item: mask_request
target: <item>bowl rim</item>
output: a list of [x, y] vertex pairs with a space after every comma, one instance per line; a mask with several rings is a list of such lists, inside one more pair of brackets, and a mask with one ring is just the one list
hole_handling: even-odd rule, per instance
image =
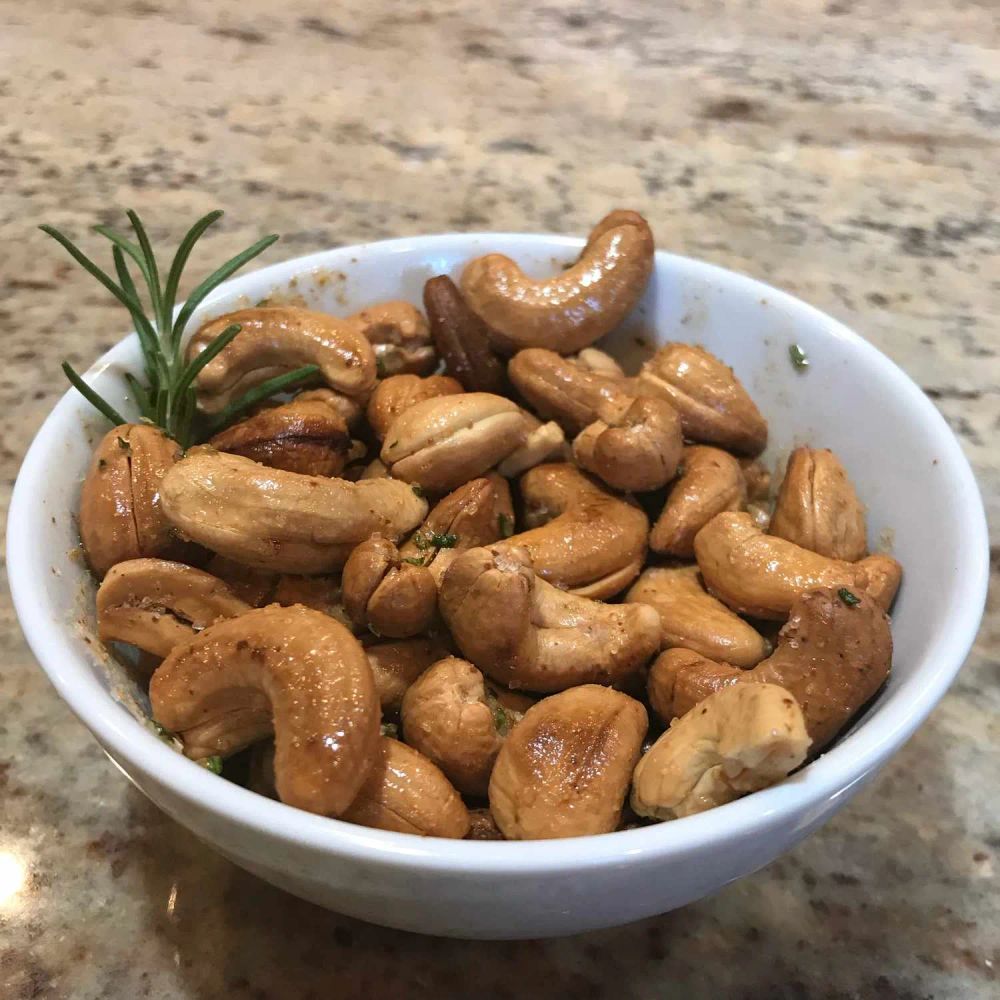
[[[311, 850], [400, 867], [475, 875], [527, 875], [615, 865], [690, 852], [736, 838], [748, 837], [794, 818], [806, 830], [811, 808], [824, 815], [830, 801], [849, 793], [908, 739], [945, 692], [973, 646], [985, 603], [989, 573], [987, 524], [981, 497], [969, 461], [938, 410], [903, 370], [855, 332], [824, 312], [777, 288], [721, 266], [657, 250], [655, 270], [680, 270], [724, 284], [736, 292], [761, 296], [853, 346], [919, 416], [941, 465], [956, 479], [959, 517], [968, 525], [965, 563], [952, 596], [948, 623], [919, 659], [913, 673], [923, 681], [910, 698], [876, 706], [858, 727], [795, 776], [778, 785], [701, 814], [626, 831], [561, 840], [517, 842], [457, 841], [376, 830], [301, 811], [219, 778], [175, 751], [136, 719], [103, 688], [69, 640], [69, 629], [54, 629], [44, 620], [46, 567], [35, 557], [30, 526], [44, 484], [47, 455], [62, 436], [62, 428], [88, 405], [69, 389], [48, 415], [25, 454], [10, 500], [7, 535], [8, 575], [14, 606], [30, 649], [63, 700], [104, 747], [187, 804], [267, 837], [276, 837]], [[415, 236], [337, 247], [275, 263], [225, 282], [200, 308], [209, 310], [214, 302], [266, 281], [279, 282], [311, 268], [329, 266], [332, 258], [365, 254], [427, 253], [465, 243], [471, 248], [484, 241], [520, 243], [526, 250], [579, 250], [584, 239], [546, 234], [475, 232]], [[109, 349], [85, 374], [93, 377], [134, 349], [134, 333]]]

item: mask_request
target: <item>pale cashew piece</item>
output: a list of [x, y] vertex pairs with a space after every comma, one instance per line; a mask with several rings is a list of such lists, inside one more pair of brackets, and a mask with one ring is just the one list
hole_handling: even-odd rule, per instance
[[304, 403], [322, 402], [340, 415], [349, 429], [356, 430], [360, 425], [364, 417], [364, 409], [358, 401], [340, 392], [327, 388], [319, 388], [302, 391], [296, 395], [294, 401]]
[[440, 638], [420, 638], [374, 643], [366, 646], [365, 650], [383, 711], [390, 713], [400, 710], [407, 688], [432, 664], [450, 655], [451, 651], [446, 643]]
[[525, 697], [508, 692], [498, 692], [488, 686], [479, 670], [469, 662], [455, 657], [450, 657], [430, 666], [409, 688], [402, 701], [401, 718], [405, 741], [433, 761], [461, 793], [485, 798], [493, 765], [506, 736], [533, 703]]
[[509, 353], [523, 347], [543, 347], [569, 354], [588, 346], [618, 326], [636, 305], [645, 290], [652, 270], [654, 250], [653, 236], [645, 220], [634, 212], [612, 212], [596, 226], [577, 263], [557, 276], [541, 281], [528, 278], [515, 262], [501, 254], [490, 254], [467, 263], [461, 278], [461, 288], [467, 302], [490, 329], [495, 344]]
[[804, 762], [810, 743], [800, 706], [789, 692], [776, 684], [753, 684], [723, 688], [705, 699], [693, 710], [675, 721], [640, 760], [634, 773], [630, 803], [637, 815], [667, 820], [698, 813], [777, 783]]
[[639, 670], [660, 646], [660, 620], [654, 609], [641, 604], [611, 605], [566, 593], [536, 577], [528, 551], [520, 547], [506, 548], [495, 546], [466, 551], [453, 562], [443, 579], [439, 593], [439, 609], [463, 655], [492, 678], [512, 688], [541, 692], [559, 691], [582, 683], [620, 683]]
[[459, 395], [427, 399], [412, 405], [395, 419], [388, 430], [380, 456], [387, 466], [391, 476], [436, 492], [451, 490], [490, 469], [522, 445], [528, 436], [529, 425], [519, 407], [511, 400], [487, 393], [464, 393]]
[[268, 469], [248, 459], [207, 449], [195, 449], [172, 467], [161, 483], [162, 507], [169, 520], [180, 533], [218, 553], [254, 567], [290, 573], [324, 573], [343, 565], [354, 546], [376, 531], [395, 538], [417, 526], [427, 512], [427, 503], [404, 483], [386, 479], [351, 482]]
[[650, 533], [649, 545], [653, 551], [679, 558], [691, 558], [694, 553], [694, 537], [719, 512], [741, 510], [746, 502], [747, 490], [745, 477], [737, 460], [727, 452], [708, 446], [690, 446], [684, 449], [682, 474], [671, 488], [665, 504]]
[[[826, 586], [865, 590], [869, 585], [869, 568], [885, 574], [890, 566], [888, 556], [869, 557], [853, 563], [827, 558], [784, 539], [763, 533], [748, 513], [725, 512], [717, 515], [696, 535], [694, 549], [702, 577], [708, 590], [738, 612], [756, 617], [777, 620], [784, 619], [796, 598], [806, 590]], [[889, 579], [877, 594], [881, 603], [887, 608], [896, 593]]]
[[851, 562], [861, 559], [867, 551], [865, 513], [844, 467], [831, 450], [800, 447], [792, 451], [776, 501], [770, 524], [770, 533], [825, 556]]
[[98, 590], [96, 598], [98, 633], [102, 640], [128, 643], [156, 656], [165, 657], [178, 645], [191, 639], [201, 630], [219, 620], [238, 616], [250, 610], [250, 606], [234, 594], [222, 580], [185, 564], [152, 558], [141, 558], [118, 563], [110, 569]]
[[125, 424], [108, 431], [93, 454], [90, 467], [82, 487], [79, 506], [79, 529], [87, 561], [94, 574], [101, 577], [116, 563], [145, 556], [166, 555], [177, 542], [177, 536], [162, 510], [160, 499], [160, 484], [166, 472], [181, 456], [180, 446], [157, 428], [136, 424]]
[[608, 833], [617, 828], [628, 787], [649, 724], [642, 704], [617, 691], [594, 685], [583, 685], [547, 698], [531, 707], [503, 744], [493, 769], [489, 785], [490, 810], [505, 838], [519, 840], [544, 839]]
[[150, 683], [150, 700], [155, 720], [182, 739], [186, 755], [193, 758], [230, 754], [274, 733], [276, 789], [282, 801], [314, 813], [338, 816], [354, 801], [376, 759], [379, 736], [379, 705], [371, 672], [363, 648], [347, 629], [323, 613], [301, 607], [284, 608], [273, 606], [215, 623], [185, 645], [176, 648], [155, 672]]
[[355, 799], [341, 817], [345, 821], [372, 828], [425, 836], [460, 839], [465, 837], [470, 827], [469, 813], [458, 793], [438, 767], [415, 749], [388, 737], [381, 737], [377, 747], [375, 761]]
[[427, 321], [421, 312], [408, 301], [394, 300], [370, 306], [347, 318], [346, 322], [353, 323], [371, 344], [375, 353], [378, 372], [382, 377], [404, 374], [424, 375], [433, 370], [437, 360]]
[[249, 308], [225, 314], [204, 324], [193, 336], [187, 347], [188, 360], [195, 358], [231, 324], [240, 324], [241, 330], [227, 346], [201, 370], [196, 380], [200, 404], [207, 413], [219, 412], [245, 391], [275, 376], [308, 364], [316, 364], [324, 381], [332, 388], [351, 396], [361, 396], [374, 386], [377, 374], [375, 354], [359, 323], [298, 307], [278, 306]]
[[770, 653], [769, 644], [754, 628], [705, 590], [701, 582], [697, 566], [657, 567], [645, 569], [624, 600], [646, 604], [659, 613], [662, 629], [661, 648], [683, 647], [694, 650], [709, 658], [721, 660], [745, 668], [753, 666]]
[[780, 632], [775, 653], [752, 669], [744, 670], [705, 659], [693, 651], [676, 649], [665, 652], [653, 663], [648, 680], [650, 699], [657, 712], [666, 719], [685, 714], [715, 690], [734, 684], [769, 683], [787, 688], [802, 707], [808, 732], [816, 752], [825, 747], [884, 683], [891, 668], [892, 642], [887, 615], [867, 593], [846, 591], [847, 601], [837, 589], [825, 588], [807, 592], [796, 600], [789, 619]]
[[377, 438], [382, 441], [395, 418], [411, 406], [423, 400], [449, 395], [457, 395], [463, 391], [461, 384], [451, 377], [435, 375], [424, 378], [410, 374], [394, 376], [381, 380], [369, 399], [366, 409], [367, 419]]
[[344, 607], [355, 625], [369, 628], [377, 635], [393, 638], [407, 638], [423, 632], [431, 622], [436, 611], [437, 586], [428, 568], [402, 560], [395, 544], [390, 540], [376, 533], [355, 548], [345, 564], [342, 577]]
[[529, 551], [536, 573], [549, 583], [578, 595], [603, 600], [623, 590], [638, 576], [645, 559], [649, 522], [641, 509], [609, 493], [571, 464], [547, 464], [530, 469], [519, 482], [528, 523], [537, 525], [498, 544], [500, 549], [523, 547]]
[[209, 444], [219, 450], [243, 456], [270, 467], [308, 475], [335, 476], [341, 473], [348, 459], [351, 441], [346, 423], [338, 411], [323, 400], [297, 398], [290, 403], [266, 408], [220, 432], [211, 438]]
[[566, 446], [565, 437], [560, 426], [554, 421], [543, 423], [526, 411], [522, 411], [530, 429], [524, 443], [497, 465], [497, 472], [502, 476], [509, 478], [517, 477], [529, 469], [548, 460], [563, 456]]
[[742, 454], [753, 456], [762, 451], [767, 443], [767, 424], [751, 398], [730, 368], [713, 355], [699, 347], [681, 343], [670, 343], [661, 348], [642, 368], [637, 380], [640, 392], [665, 398], [679, 413], [685, 437], [695, 442], [712, 444]]
[[584, 348], [571, 358], [582, 368], [588, 371], [613, 377], [624, 381], [626, 377], [624, 371], [616, 360], [609, 354], [596, 348]]

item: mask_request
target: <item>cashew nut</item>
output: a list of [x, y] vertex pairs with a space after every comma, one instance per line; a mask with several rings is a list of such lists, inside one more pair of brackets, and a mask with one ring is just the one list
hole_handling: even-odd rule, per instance
[[332, 617], [345, 626], [353, 629], [354, 625], [344, 606], [344, 601], [340, 579], [336, 576], [315, 576], [281, 575], [277, 580], [269, 601], [283, 606], [301, 605], [321, 612]]
[[648, 521], [641, 509], [603, 490], [572, 464], [549, 464], [536, 467], [521, 477], [520, 487], [528, 522], [537, 526], [498, 543], [500, 549], [522, 547], [528, 550], [538, 575], [553, 585], [579, 595], [597, 599], [607, 598], [623, 590], [637, 577], [645, 560]]
[[343, 565], [354, 546], [377, 531], [394, 538], [420, 524], [428, 505], [407, 484], [387, 479], [351, 482], [268, 469], [246, 458], [205, 449], [194, 449], [172, 467], [161, 483], [162, 508], [168, 519], [182, 535], [199, 542], [213, 551], [254, 567], [292, 573], [323, 573]]
[[696, 442], [714, 444], [731, 451], [752, 456], [762, 451], [767, 443], [767, 424], [751, 398], [730, 368], [713, 355], [699, 347], [681, 343], [670, 343], [661, 348], [642, 368], [637, 380], [639, 388], [644, 394], [665, 398], [678, 411], [685, 437]]
[[682, 473], [670, 490], [667, 500], [650, 534], [649, 544], [652, 551], [680, 558], [691, 558], [694, 553], [694, 537], [719, 512], [739, 510], [744, 506], [747, 493], [746, 480], [737, 460], [727, 452], [708, 446], [690, 446], [684, 449]]
[[685, 714], [714, 691], [732, 684], [757, 683], [776, 684], [788, 689], [801, 706], [814, 752], [822, 750], [884, 683], [891, 669], [892, 641], [886, 612], [866, 593], [851, 591], [847, 602], [836, 588], [823, 588], [806, 592], [795, 601], [788, 621], [780, 631], [775, 653], [748, 671], [706, 659], [691, 650], [674, 649], [661, 654], [651, 668], [648, 681], [650, 699], [655, 710], [665, 719]]
[[403, 561], [395, 544], [390, 540], [376, 533], [358, 545], [352, 552], [343, 569], [343, 598], [346, 611], [356, 625], [369, 628], [376, 634], [396, 638], [404, 638], [416, 635], [428, 627], [436, 611], [437, 587], [429, 569]]
[[696, 558], [707, 589], [736, 611], [755, 617], [778, 620], [784, 619], [795, 599], [806, 590], [826, 586], [867, 590], [870, 581], [868, 570], [876, 571], [885, 584], [876, 591], [879, 601], [887, 608], [895, 593], [889, 571], [896, 563], [887, 556], [869, 557], [853, 563], [828, 558], [781, 538], [763, 534], [748, 513], [724, 512], [715, 516], [696, 536], [694, 546]]
[[424, 287], [423, 298], [433, 340], [438, 352], [445, 361], [447, 371], [457, 379], [466, 391], [478, 391], [504, 394], [507, 388], [507, 380], [504, 366], [491, 347], [488, 328], [469, 306], [450, 277], [441, 275], [428, 280]]
[[501, 841], [505, 839], [496, 822], [489, 808], [469, 809], [470, 819], [470, 828], [465, 839], [470, 840], [493, 841]]
[[327, 388], [318, 388], [300, 392], [294, 397], [294, 402], [322, 402], [339, 414], [349, 429], [353, 431], [358, 428], [365, 414], [362, 405], [356, 400], [340, 392]]
[[800, 706], [790, 692], [775, 684], [753, 684], [722, 688], [705, 699], [696, 709], [674, 721], [639, 762], [634, 773], [630, 804], [638, 815], [668, 820], [701, 812], [779, 782], [804, 761], [810, 744]]
[[641, 604], [611, 605], [564, 593], [534, 574], [530, 554], [525, 548], [496, 546], [469, 550], [456, 558], [443, 579], [439, 593], [439, 609], [463, 655], [492, 678], [508, 686], [541, 692], [556, 691], [588, 682], [615, 683], [638, 671], [660, 646], [660, 620], [654, 609]]
[[609, 354], [601, 350], [591, 347], [582, 350], [572, 357], [573, 361], [584, 370], [612, 377], [624, 381], [626, 377], [624, 371], [616, 360]]
[[771, 474], [763, 463], [759, 460], [744, 457], [738, 460], [745, 479], [747, 499], [754, 502], [762, 502], [768, 500], [771, 482]]
[[228, 755], [274, 733], [276, 788], [282, 801], [311, 812], [338, 817], [356, 797], [377, 756], [380, 710], [373, 680], [363, 648], [347, 629], [323, 613], [301, 607], [284, 608], [273, 606], [215, 623], [189, 642], [173, 650], [152, 676], [149, 693], [154, 719], [181, 738], [187, 756], [197, 759], [215, 754]]
[[519, 407], [509, 399], [486, 393], [464, 393], [456, 395], [423, 400], [409, 407], [393, 421], [387, 433], [380, 457], [386, 463], [391, 476], [436, 492], [451, 490], [490, 469], [524, 443], [530, 427]]
[[642, 297], [652, 270], [654, 250], [653, 236], [645, 220], [635, 212], [614, 211], [596, 225], [576, 264], [557, 276], [541, 281], [529, 279], [515, 262], [505, 256], [492, 253], [467, 263], [461, 278], [461, 289], [469, 305], [485, 321], [497, 346], [510, 353], [524, 347], [543, 347], [569, 354], [588, 346], [618, 326]]
[[200, 404], [207, 413], [218, 412], [248, 389], [268, 379], [307, 364], [318, 364], [323, 379], [329, 386], [350, 396], [362, 395], [374, 386], [377, 374], [375, 354], [359, 323], [353, 317], [346, 320], [298, 307], [280, 306], [249, 308], [226, 314], [204, 324], [188, 343], [187, 358], [192, 360], [231, 324], [240, 324], [241, 330], [229, 344], [203, 368], [196, 379]]
[[167, 470], [181, 457], [180, 446], [156, 428], [146, 425], [126, 424], [114, 428], [105, 435], [95, 451], [81, 491], [79, 510], [79, 530], [89, 567], [100, 578], [116, 563], [145, 556], [165, 555], [177, 542], [177, 537], [161, 508], [160, 485]]
[[493, 764], [506, 736], [534, 702], [524, 696], [488, 687], [480, 671], [469, 662], [455, 657], [449, 657], [431, 666], [407, 690], [402, 702], [401, 717], [405, 741], [437, 765], [461, 793], [485, 798]]
[[522, 411], [528, 430], [525, 442], [497, 465], [497, 471], [501, 476], [512, 478], [545, 461], [565, 457], [566, 446], [565, 437], [560, 426], [553, 421], [542, 423], [528, 411]]
[[345, 821], [368, 827], [418, 835], [462, 839], [471, 827], [469, 813], [458, 793], [438, 767], [416, 750], [394, 739], [381, 737], [377, 746], [374, 763], [354, 800], [341, 817]]
[[111, 568], [98, 590], [96, 600], [99, 637], [104, 640], [128, 643], [156, 656], [165, 657], [178, 645], [189, 640], [199, 631], [219, 620], [238, 616], [250, 610], [250, 606], [235, 595], [222, 580], [185, 564], [152, 558], [140, 558], [119, 563]]
[[625, 597], [626, 602], [639, 602], [650, 606], [659, 613], [662, 630], [661, 648], [683, 647], [694, 650], [710, 658], [722, 660], [744, 668], [753, 666], [769, 654], [768, 642], [751, 626], [705, 590], [701, 583], [697, 566], [648, 568], [644, 571]]
[[321, 476], [336, 476], [342, 472], [347, 460], [351, 442], [346, 423], [338, 411], [324, 400], [296, 398], [290, 403], [264, 409], [216, 434], [209, 443], [218, 450], [243, 456], [270, 467], [303, 474]]
[[489, 785], [490, 810], [505, 838], [521, 840], [579, 836], [612, 832], [618, 825], [625, 796], [649, 724], [642, 704], [620, 692], [594, 685], [584, 685], [544, 699], [530, 709], [504, 742], [495, 763]]
[[211, 558], [206, 565], [206, 571], [224, 582], [234, 594], [251, 607], [261, 607], [272, 602], [280, 579], [278, 573], [256, 569], [231, 559], [215, 554]]
[[867, 551], [864, 509], [842, 464], [831, 450], [800, 447], [791, 452], [770, 523], [770, 533], [828, 557], [853, 562], [862, 558]]
[[409, 407], [422, 400], [460, 394], [463, 390], [461, 384], [454, 379], [446, 376], [435, 375], [424, 378], [410, 374], [392, 376], [381, 381], [370, 397], [366, 410], [367, 419], [377, 438], [383, 441], [393, 421]]
[[411, 303], [403, 301], [388, 301], [368, 307], [348, 318], [346, 322], [355, 323], [374, 349], [379, 374], [383, 376], [402, 374], [422, 375], [434, 370], [437, 360], [426, 318]]
[[388, 642], [379, 642], [366, 646], [366, 652], [382, 708], [386, 713], [400, 710], [406, 689], [432, 664], [450, 655], [450, 651], [443, 641], [435, 638], [418, 638]]

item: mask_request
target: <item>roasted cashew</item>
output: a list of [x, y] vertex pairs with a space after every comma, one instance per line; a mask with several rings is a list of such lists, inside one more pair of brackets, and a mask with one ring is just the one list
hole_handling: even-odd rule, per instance
[[762, 451], [767, 443], [767, 424], [751, 398], [730, 368], [713, 355], [699, 347], [681, 343], [670, 343], [661, 348], [642, 368], [637, 380], [639, 390], [646, 394], [665, 398], [679, 413], [685, 437], [695, 442], [713, 444], [731, 451], [752, 456]]
[[460, 553], [469, 549], [493, 543], [513, 532], [514, 516], [509, 485], [499, 474], [492, 473], [468, 482], [440, 500], [430, 512], [422, 525], [400, 548], [400, 557], [404, 562], [428, 568], [437, 588], [447, 568]]
[[356, 797], [377, 756], [380, 713], [374, 682], [363, 648], [347, 629], [323, 613], [301, 607], [284, 608], [273, 606], [215, 623], [185, 645], [176, 648], [154, 673], [149, 686], [154, 720], [181, 737], [186, 755], [197, 760], [214, 754], [229, 755], [275, 732], [275, 785], [282, 801], [314, 813], [336, 816], [344, 812]]
[[493, 765], [506, 736], [534, 702], [526, 697], [488, 686], [479, 670], [469, 662], [455, 657], [449, 657], [432, 665], [407, 690], [402, 702], [401, 719], [405, 741], [433, 761], [461, 793], [485, 798]]
[[509, 399], [486, 393], [464, 393], [459, 395], [427, 399], [410, 406], [393, 421], [387, 433], [380, 456], [394, 478], [417, 484], [436, 493], [451, 490], [490, 469], [525, 443], [530, 427], [519, 407]]
[[513, 478], [546, 461], [567, 457], [565, 437], [560, 426], [554, 420], [543, 423], [528, 411], [522, 410], [528, 429], [524, 443], [499, 463], [496, 468], [500, 475], [507, 478]]
[[146, 425], [126, 424], [114, 428], [105, 435], [94, 452], [89, 470], [82, 487], [79, 506], [79, 530], [89, 567], [100, 578], [116, 563], [145, 556], [165, 555], [177, 542], [176, 534], [162, 511], [160, 500], [160, 484], [166, 472], [181, 456], [180, 446], [158, 429]]
[[354, 323], [373, 347], [379, 375], [385, 377], [400, 374], [424, 375], [433, 370], [437, 360], [426, 319], [415, 306], [405, 301], [388, 301], [368, 307], [349, 317], [346, 322]]
[[469, 809], [470, 819], [470, 828], [464, 839], [470, 840], [489, 841], [501, 841], [505, 839], [497, 824], [489, 808]]
[[603, 600], [623, 590], [637, 577], [645, 560], [648, 521], [641, 509], [603, 490], [571, 464], [549, 464], [536, 467], [521, 477], [520, 488], [529, 524], [539, 525], [499, 543], [499, 548], [523, 547], [528, 550], [538, 575], [558, 587], [579, 595]]
[[659, 613], [662, 629], [661, 648], [683, 647], [694, 650], [705, 656], [746, 668], [754, 665], [770, 653], [769, 644], [755, 629], [705, 590], [701, 583], [697, 566], [647, 568], [626, 595], [625, 602], [638, 602], [654, 608]]
[[339, 414], [349, 429], [353, 431], [359, 427], [365, 415], [363, 406], [356, 400], [340, 392], [327, 388], [319, 388], [302, 391], [294, 397], [294, 402], [322, 402]]
[[583, 685], [547, 698], [530, 708], [503, 744], [493, 769], [489, 785], [490, 810], [505, 838], [519, 840], [556, 838], [606, 833], [617, 829], [623, 804], [649, 723], [642, 704], [618, 691], [594, 685]]
[[447, 376], [434, 375], [423, 378], [410, 374], [394, 376], [381, 380], [369, 399], [366, 409], [366, 415], [370, 426], [379, 440], [384, 440], [389, 428], [394, 420], [409, 407], [422, 400], [463, 393], [460, 382]]
[[776, 684], [752, 684], [720, 689], [701, 702], [696, 709], [674, 721], [640, 760], [634, 772], [630, 805], [637, 815], [667, 820], [702, 812], [778, 782], [804, 762], [810, 743], [801, 709], [792, 694]]
[[425, 631], [436, 613], [437, 586], [428, 568], [402, 560], [395, 544], [377, 532], [354, 548], [344, 567], [342, 580], [344, 606], [352, 621], [358, 626], [370, 628], [375, 634], [395, 638], [407, 638]]
[[485, 322], [496, 345], [509, 353], [525, 347], [543, 347], [569, 354], [588, 346], [618, 326], [642, 297], [652, 271], [654, 250], [653, 236], [645, 220], [635, 212], [613, 211], [596, 225], [576, 264], [555, 277], [539, 281], [528, 278], [515, 262], [501, 254], [490, 254], [467, 263], [461, 278], [461, 289], [469, 305]]
[[586, 348], [572, 356], [572, 360], [584, 370], [612, 377], [624, 381], [626, 377], [624, 371], [616, 360], [606, 352], [595, 348]]
[[324, 400], [297, 398], [286, 404], [265, 408], [216, 434], [208, 443], [218, 450], [243, 456], [270, 467], [303, 474], [329, 477], [340, 475], [347, 461], [351, 440], [346, 423], [338, 411]]
[[492, 678], [512, 688], [549, 693], [589, 682], [619, 683], [640, 669], [660, 646], [660, 623], [658, 613], [643, 604], [611, 605], [562, 592], [536, 575], [526, 548], [493, 546], [466, 551], [453, 562], [443, 579], [439, 593], [439, 609], [463, 655]]
[[746, 485], [746, 492], [748, 500], [754, 502], [766, 501], [769, 496], [771, 481], [771, 474], [763, 463], [756, 459], [743, 457], [737, 460], [743, 473]]
[[793, 605], [790, 618], [780, 632], [775, 653], [748, 671], [709, 660], [690, 650], [669, 650], [656, 659], [650, 671], [648, 685], [652, 707], [665, 719], [685, 714], [714, 691], [731, 684], [754, 683], [776, 684], [788, 689], [801, 706], [814, 752], [823, 749], [866, 702], [872, 698], [889, 675], [892, 656], [892, 641], [886, 612], [866, 593], [843, 590], [848, 600], [835, 588], [821, 588], [802, 594]]
[[469, 813], [458, 793], [438, 767], [416, 750], [394, 739], [382, 736], [377, 747], [375, 761], [355, 799], [341, 817], [345, 821], [368, 827], [418, 835], [460, 839], [465, 837], [470, 827]]
[[292, 573], [323, 573], [343, 565], [355, 545], [377, 531], [395, 538], [419, 524], [428, 509], [426, 503], [406, 484], [383, 478], [353, 483], [338, 479], [307, 476], [264, 467], [248, 459], [207, 449], [195, 449], [172, 467], [161, 483], [162, 507], [169, 520], [180, 533], [221, 554], [254, 567]]
[[377, 642], [364, 647], [382, 708], [386, 713], [400, 710], [406, 689], [432, 664], [450, 655], [451, 651], [440, 638], [418, 638], [388, 642]]
[[156, 656], [165, 657], [178, 645], [191, 639], [201, 630], [219, 620], [238, 616], [250, 610], [250, 606], [234, 594], [222, 580], [185, 564], [152, 558], [140, 558], [118, 563], [109, 570], [97, 592], [96, 600], [98, 633], [102, 640], [128, 643]]
[[441, 275], [428, 280], [424, 287], [423, 298], [433, 340], [438, 352], [445, 361], [447, 371], [460, 382], [465, 390], [504, 394], [508, 388], [504, 365], [491, 348], [488, 328], [469, 306], [450, 277]]
[[869, 569], [883, 582], [873, 594], [887, 608], [895, 595], [891, 571], [899, 565], [886, 556], [871, 556], [853, 563], [828, 558], [783, 539], [763, 534], [748, 513], [724, 512], [717, 515], [696, 536], [694, 545], [696, 558], [707, 589], [736, 611], [755, 617], [777, 620], [784, 619], [796, 597], [807, 590], [822, 586], [845, 587], [866, 590], [870, 584]]
[[287, 574], [279, 576], [268, 602], [284, 606], [301, 605], [321, 612], [332, 617], [347, 627], [353, 629], [354, 625], [344, 606], [343, 594], [340, 579], [336, 576], [304, 576]]
[[770, 523], [770, 533], [825, 556], [851, 562], [861, 559], [867, 551], [865, 518], [864, 509], [842, 464], [831, 450], [798, 447], [790, 455]]
[[206, 565], [206, 571], [224, 582], [235, 595], [252, 607], [262, 607], [272, 602], [281, 577], [277, 573], [253, 568], [215, 553]]
[[720, 512], [742, 509], [746, 502], [747, 490], [746, 480], [737, 460], [727, 452], [708, 446], [689, 446], [684, 449], [681, 475], [671, 488], [664, 506], [650, 533], [649, 545], [653, 551], [679, 558], [691, 558], [694, 553], [694, 537], [701, 528]]
[[196, 379], [201, 407], [208, 413], [219, 412], [242, 393], [268, 379], [307, 364], [317, 364], [324, 381], [331, 387], [350, 396], [361, 396], [373, 387], [377, 378], [375, 353], [356, 318], [342, 319], [298, 307], [281, 306], [249, 308], [228, 313], [204, 324], [192, 338], [187, 347], [187, 358], [192, 360], [231, 324], [240, 324], [241, 330], [227, 346], [203, 368]]

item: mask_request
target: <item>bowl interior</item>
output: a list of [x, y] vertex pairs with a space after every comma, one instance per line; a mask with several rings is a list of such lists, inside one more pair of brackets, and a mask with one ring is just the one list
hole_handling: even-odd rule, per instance
[[[702, 344], [733, 367], [770, 423], [770, 444], [764, 460], [779, 473], [790, 448], [803, 443], [832, 448], [842, 459], [868, 508], [869, 545], [892, 552], [905, 565], [904, 581], [894, 612], [895, 657], [892, 678], [876, 704], [838, 745], [786, 784], [724, 807], [732, 822], [838, 791], [866, 773], [915, 728], [954, 677], [974, 636], [984, 600], [987, 570], [985, 521], [976, 485], [957, 443], [932, 405], [900, 370], [860, 338], [826, 315], [768, 286], [703, 263], [660, 252], [650, 290], [629, 321], [603, 345], [632, 369], [661, 342], [679, 340]], [[101, 652], [93, 634], [93, 587], [80, 556], [73, 512], [93, 445], [107, 426], [78, 395], [68, 393], [49, 417], [25, 461], [11, 506], [8, 553], [14, 600], [32, 648], [64, 697], [105, 744], [127, 758], [130, 744], [148, 739], [141, 751], [153, 765], [174, 774], [170, 750], [123, 718], [121, 707], [141, 718], [146, 698], [124, 670]], [[533, 275], [546, 276], [574, 258], [583, 241], [556, 237], [488, 234], [417, 238], [335, 250], [279, 264], [231, 281], [200, 308], [195, 321], [264, 300], [297, 302], [343, 316], [379, 300], [402, 298], [420, 305], [423, 281], [439, 273], [458, 275], [465, 260], [489, 250], [511, 254]], [[138, 345], [132, 336], [107, 353], [88, 373], [88, 380], [129, 413], [119, 374], [138, 369]], [[669, 838], [705, 817], [624, 833], [639, 847], [645, 838]], [[790, 362], [789, 345], [798, 343], [810, 361], [802, 371]], [[211, 778], [192, 767], [178, 773], [198, 787]], [[451, 850], [485, 850], [485, 844], [451, 845]], [[325, 830], [345, 825], [319, 819]], [[533, 846], [500, 844], [505, 850]]]

